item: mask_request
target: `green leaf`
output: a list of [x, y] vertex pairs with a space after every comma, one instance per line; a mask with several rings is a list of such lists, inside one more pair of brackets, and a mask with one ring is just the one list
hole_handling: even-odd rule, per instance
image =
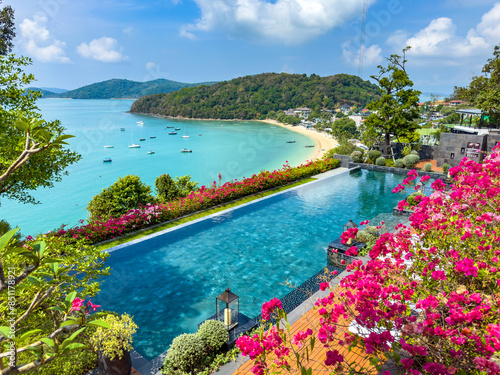
[[50, 307], [47, 309], [52, 310], [58, 311], [64, 313], [66, 312], [66, 311], [60, 307], [58, 306], [52, 306], [54, 307]]
[[28, 276], [27, 279], [33, 284], [37, 286], [40, 286], [41, 284], [41, 280], [39, 278], [32, 276]]
[[20, 337], [21, 340], [33, 335], [34, 334], [41, 332], [43, 331], [40, 329], [36, 329], [34, 330], [33, 330], [26, 332], [22, 335]]
[[315, 339], [316, 339], [313, 335], [311, 338], [311, 351], [315, 350], [314, 349], [315, 343]]
[[36, 243], [34, 246], [34, 251], [38, 253], [38, 257], [41, 258], [42, 258], [43, 254], [44, 253], [46, 248], [46, 244], [45, 241], [43, 241]]
[[0, 335], [1, 335], [6, 338], [8, 338], [10, 333], [10, 327], [5, 326], [1, 326], [0, 329]]
[[300, 355], [297, 353], [295, 353], [297, 362], [297, 368], [300, 368]]
[[71, 325], [75, 325], [78, 324], [77, 320], [72, 319], [68, 319], [70, 320], [67, 320], [61, 323], [60, 328]]
[[77, 295], [77, 292], [75, 291], [69, 292], [65, 299], [65, 306], [68, 308], [72, 303], [75, 299]]
[[26, 250], [25, 248], [17, 247], [8, 250], [4, 252], [3, 253], [3, 257], [5, 257], [9, 256], [13, 254], [24, 252]]
[[53, 263], [61, 263], [62, 261], [62, 259], [58, 258], [44, 258], [41, 262], [42, 264]]
[[55, 346], [54, 340], [47, 338], [43, 338], [39, 341], [41, 341], [51, 348], [53, 350]]
[[62, 351], [63, 353], [72, 351], [84, 348], [86, 347], [84, 344], [80, 343], [72, 343], [68, 345]]
[[95, 320], [87, 322], [87, 325], [100, 327], [108, 329], [109, 328], [110, 328], [109, 324], [107, 322], [100, 320]]
[[0, 250], [2, 250], [8, 242], [16, 233], [21, 228], [15, 228], [4, 234], [4, 235], [0, 237]]
[[64, 340], [62, 344], [61, 343], [61, 347], [63, 350], [66, 346], [70, 345], [75, 338], [87, 328], [83, 327], [73, 333], [71, 336]]

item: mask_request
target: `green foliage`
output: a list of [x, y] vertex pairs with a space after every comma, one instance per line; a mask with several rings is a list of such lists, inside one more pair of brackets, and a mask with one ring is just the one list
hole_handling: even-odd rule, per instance
[[345, 142], [347, 143], [342, 143], [338, 145], [338, 146], [331, 150], [330, 150], [332, 154], [347, 155], [351, 155], [351, 153], [357, 149], [357, 147], [351, 143], [349, 143]]
[[367, 243], [374, 240], [378, 237], [378, 235], [374, 235], [365, 230], [359, 230], [356, 236], [355, 241]]
[[197, 334], [200, 338], [210, 350], [214, 350], [215, 351], [219, 350], [222, 345], [229, 341], [229, 335], [227, 330], [224, 325], [221, 321], [213, 320], [208, 320], [199, 327]]
[[[283, 121], [284, 116], [280, 116], [285, 109], [306, 106], [316, 111], [325, 108], [333, 109], [334, 104], [348, 101], [364, 107], [367, 103], [378, 98], [376, 86], [358, 77], [342, 74], [327, 77], [323, 77], [313, 74], [309, 77], [305, 75], [280, 73], [265, 73], [252, 76], [241, 77], [228, 81], [220, 82], [210, 86], [201, 86], [186, 88], [166, 94], [148, 95], [134, 102], [131, 112], [145, 113], [192, 118], [243, 119], [258, 119], [273, 111], [278, 113], [276, 117], [277, 121]], [[287, 121], [297, 121], [288, 118]]]
[[352, 119], [345, 117], [346, 118], [337, 119], [331, 126], [332, 130], [332, 134], [339, 143], [346, 143], [347, 140], [352, 139], [356, 139], [360, 137], [360, 134], [356, 126], [356, 124]]
[[396, 159], [394, 165], [397, 168], [403, 168], [405, 167], [404, 160], [402, 159]]
[[[27, 192], [43, 187], [50, 188], [56, 182], [61, 180], [63, 175], [67, 174], [66, 167], [80, 160], [80, 155], [63, 148], [67, 144], [64, 139], [72, 137], [64, 134], [65, 128], [57, 121], [47, 122], [43, 120], [35, 103], [41, 94], [35, 92], [25, 91], [24, 87], [35, 80], [34, 75], [24, 73], [23, 69], [31, 64], [31, 60], [23, 57], [17, 59], [14, 55], [0, 56], [0, 142], [1, 146], [0, 171], [0, 196], [26, 203], [36, 203], [35, 198]], [[16, 163], [22, 155], [27, 155], [29, 151], [29, 158], [20, 163]], [[23, 169], [23, 165], [30, 166]], [[25, 150], [26, 145], [29, 150]]]
[[418, 203], [415, 198], [416, 196], [420, 196], [422, 197], [426, 195], [420, 192], [415, 192], [411, 194], [406, 198], [406, 201], [410, 207], [412, 207], [418, 204]]
[[418, 157], [419, 153], [419, 152], [415, 150], [412, 150], [410, 153], [410, 154], [415, 155], [417, 155]]
[[461, 98], [474, 104], [478, 108], [482, 110], [484, 114], [490, 117], [490, 121], [498, 123], [500, 122], [500, 46], [494, 46], [493, 58], [488, 59], [482, 70], [482, 75], [473, 77], [468, 87], [455, 87], [455, 93]]
[[79, 375], [84, 375], [95, 369], [98, 365], [98, 357], [97, 353], [87, 348], [83, 348], [82, 350], [69, 352], [68, 354], [58, 357], [51, 362], [46, 364], [34, 371], [28, 372], [28, 374], [39, 375], [60, 375], [64, 374]]
[[132, 336], [137, 330], [137, 326], [128, 314], [124, 314], [120, 316], [115, 316], [110, 314], [103, 319], [109, 324], [109, 328], [98, 327], [95, 332], [90, 338], [90, 343], [95, 351], [101, 351], [103, 355], [112, 360], [116, 357], [120, 360], [123, 356], [125, 351], [129, 351], [133, 349], [132, 343], [133, 341]]
[[378, 237], [380, 236], [380, 230], [375, 226], [366, 226], [365, 231], [369, 234], [373, 236]]
[[124, 214], [129, 210], [138, 208], [141, 205], [145, 205], [155, 200], [151, 194], [151, 188], [147, 185], [143, 183], [137, 175], [127, 175], [116, 182], [109, 187], [104, 189], [88, 203], [87, 208], [90, 214], [90, 220], [92, 221], [109, 219], [111, 217], [118, 217]]
[[156, 178], [155, 182], [155, 186], [157, 193], [157, 200], [162, 203], [169, 202], [175, 199], [187, 196], [193, 191], [199, 190], [197, 188], [198, 183], [191, 181], [191, 177], [188, 175], [174, 178], [176, 179], [174, 181], [169, 174], [163, 174]]
[[395, 161], [394, 163], [393, 159], [389, 159], [391, 158], [385, 160], [385, 165], [388, 167], [394, 167], [395, 165]]
[[295, 116], [285, 116], [281, 121], [285, 124], [296, 125], [300, 123], [301, 122], [299, 118]]
[[389, 154], [390, 142], [391, 135], [402, 137], [411, 135], [418, 126], [413, 120], [419, 118], [419, 113], [418, 104], [420, 92], [416, 90], [412, 89], [413, 83], [410, 79], [405, 68], [406, 61], [405, 56], [410, 47], [406, 47], [403, 51], [403, 55], [401, 56], [395, 54], [388, 57], [388, 67], [379, 66], [379, 76], [371, 76], [378, 84], [381, 95], [380, 99], [371, 103], [366, 107], [374, 112], [364, 121], [364, 127], [368, 129], [370, 134], [376, 133], [384, 136], [385, 140], [385, 154]]
[[[5, 220], [0, 220], [0, 237], [2, 236], [13, 229], [9, 223]], [[18, 246], [20, 241], [22, 237], [22, 235], [20, 231], [18, 231], [13, 237], [12, 239], [14, 246]]]
[[[197, 334], [182, 334], [175, 338], [174, 338], [165, 358], [165, 367], [177, 369], [185, 372], [189, 372], [199, 367], [205, 355], [205, 344]], [[163, 372], [167, 375], [170, 375], [170, 373]]]
[[381, 156], [381, 152], [377, 150], [370, 150], [368, 153], [369, 159], [372, 161], [377, 161], [375, 160]]
[[429, 172], [433, 171], [432, 170], [432, 164], [430, 163], [425, 163], [424, 167], [424, 171]]
[[362, 158], [362, 153], [359, 151], [353, 151], [350, 155], [353, 161], [353, 162], [357, 163], [361, 163], [363, 161]]
[[411, 146], [410, 144], [406, 144], [403, 149], [401, 153], [401, 154], [403, 158], [408, 155], [412, 152]]
[[137, 99], [147, 95], [166, 93], [177, 91], [183, 88], [214, 84], [214, 82], [193, 83], [195, 84], [178, 82], [165, 79], [158, 79], [151, 81], [143, 82], [139, 82], [122, 79], [112, 79], [106, 81], [95, 83], [69, 91], [62, 93], [46, 93], [44, 97], [66, 98], [79, 99], [102, 99], [125, 98], [130, 98]]
[[447, 175], [451, 166], [450, 164], [445, 163], [444, 165], [443, 163], [442, 170], [443, 168], [443, 173]]
[[385, 166], [386, 164], [386, 159], [383, 157], [381, 156], [376, 159], [375, 164], [378, 166]]
[[407, 168], [412, 168], [417, 164], [420, 159], [418, 155], [411, 154], [406, 156], [403, 158], [404, 164]]
[[5, 55], [11, 52], [13, 47], [13, 40], [16, 35], [14, 29], [14, 12], [11, 6], [5, 6], [0, 12], [0, 55]]

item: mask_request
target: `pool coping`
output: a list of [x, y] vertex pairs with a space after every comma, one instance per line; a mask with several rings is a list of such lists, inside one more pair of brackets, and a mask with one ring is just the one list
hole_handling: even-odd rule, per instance
[[[316, 180], [279, 192], [233, 207], [227, 209], [213, 214], [208, 215], [198, 219], [163, 230], [113, 247], [105, 250], [110, 253], [147, 240], [188, 226], [211, 218], [216, 217], [235, 210], [297, 189], [327, 179], [350, 173], [357, 168], [338, 168], [312, 176]], [[131, 349], [132, 366], [143, 375], [161, 375], [159, 368], [163, 363], [167, 350], [149, 361], [138, 352]], [[295, 322], [301, 315], [297, 312], [299, 309], [303, 310], [306, 303], [317, 296], [321, 292], [317, 292], [301, 304], [288, 315], [290, 323]], [[224, 372], [220, 374], [230, 374], [233, 372]], [[341, 273], [344, 275], [345, 271]]]
[[306, 183], [264, 197], [256, 199], [252, 201], [211, 214], [188, 222], [171, 227], [155, 233], [150, 234], [140, 238], [129, 241], [119, 245], [114, 246], [103, 251], [110, 253], [127, 247], [171, 232], [176, 230], [181, 229], [200, 222], [220, 216], [255, 203], [257, 203], [265, 200], [297, 189], [323, 180], [351, 172], [356, 168], [349, 169], [347, 168], [337, 168], [326, 172], [309, 177], [317, 179]]

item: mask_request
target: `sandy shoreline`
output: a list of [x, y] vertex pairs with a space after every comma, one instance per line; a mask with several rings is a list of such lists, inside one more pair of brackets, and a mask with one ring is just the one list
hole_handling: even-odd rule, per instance
[[322, 158], [327, 151], [337, 146], [338, 142], [332, 137], [316, 130], [308, 129], [298, 125], [297, 126], [287, 125], [281, 123], [275, 120], [267, 119], [269, 120], [258, 120], [264, 122], [282, 127], [294, 132], [302, 134], [307, 136], [313, 139], [319, 147], [313, 151], [310, 157], [307, 158], [307, 160], [317, 159]]
[[262, 120], [253, 120], [231, 119], [212, 119], [190, 118], [166, 116], [160, 115], [135, 112], [130, 112], [130, 113], [175, 120], [202, 121], [224, 121], [239, 122], [243, 121], [262, 122], [282, 127], [291, 131], [305, 135], [313, 139], [318, 147], [312, 150], [312, 153], [303, 162], [322, 158], [327, 151], [339, 145], [338, 142], [331, 136], [315, 130], [305, 128], [299, 125], [295, 126], [283, 124], [275, 120], [270, 119]]

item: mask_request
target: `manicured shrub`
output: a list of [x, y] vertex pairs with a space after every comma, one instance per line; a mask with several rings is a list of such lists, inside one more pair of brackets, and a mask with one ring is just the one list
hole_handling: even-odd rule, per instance
[[451, 165], [446, 163], [442, 165], [443, 172], [444, 174], [448, 174], [449, 170]]
[[381, 156], [376, 159], [375, 164], [378, 166], [385, 166], [386, 164], [386, 159], [383, 157]]
[[123, 314], [122, 316], [108, 315], [104, 320], [109, 324], [109, 328], [98, 327], [93, 335], [89, 338], [91, 345], [95, 351], [100, 350], [108, 359], [113, 360], [116, 356], [119, 360], [123, 357], [124, 351], [129, 351], [133, 349], [132, 344], [133, 341], [132, 336], [137, 330], [137, 326], [128, 314]]
[[413, 150], [409, 153], [412, 155], [416, 155], [419, 156], [419, 152], [415, 150]]
[[356, 241], [361, 242], [367, 243], [376, 239], [376, 237], [369, 233], [365, 230], [359, 230], [355, 238]]
[[227, 330], [224, 325], [221, 321], [213, 320], [208, 320], [201, 325], [198, 330], [197, 334], [205, 344], [209, 350], [213, 350], [215, 351], [219, 350], [222, 345], [229, 341], [229, 335]]
[[430, 163], [425, 163], [424, 167], [424, 171], [429, 172], [433, 171], [432, 170], [432, 164]]
[[372, 160], [374, 162], [381, 156], [381, 152], [377, 150], [372, 150], [368, 152], [368, 155], [371, 161]]
[[389, 158], [390, 159], [386, 159], [385, 164], [386, 166], [390, 167], [394, 167], [395, 165], [395, 163], [393, 159]]
[[410, 207], [412, 207], [418, 204], [420, 202], [416, 200], [417, 195], [418, 196], [422, 197], [426, 195], [420, 192], [415, 192], [411, 194], [406, 198], [406, 201]]
[[353, 162], [357, 163], [361, 163], [362, 161], [362, 153], [359, 151], [355, 151], [350, 154], [352, 155], [350, 155], [353, 161]]
[[165, 365], [188, 373], [199, 367], [205, 355], [205, 344], [197, 334], [182, 334], [173, 340], [171, 345], [167, 352], [165, 360]]
[[394, 163], [394, 166], [397, 168], [404, 168], [405, 164], [404, 166], [404, 160], [402, 159], [396, 159]]
[[420, 159], [419, 156], [412, 154], [405, 156], [404, 160], [403, 158], [404, 163], [407, 168], [412, 168], [417, 164]]

